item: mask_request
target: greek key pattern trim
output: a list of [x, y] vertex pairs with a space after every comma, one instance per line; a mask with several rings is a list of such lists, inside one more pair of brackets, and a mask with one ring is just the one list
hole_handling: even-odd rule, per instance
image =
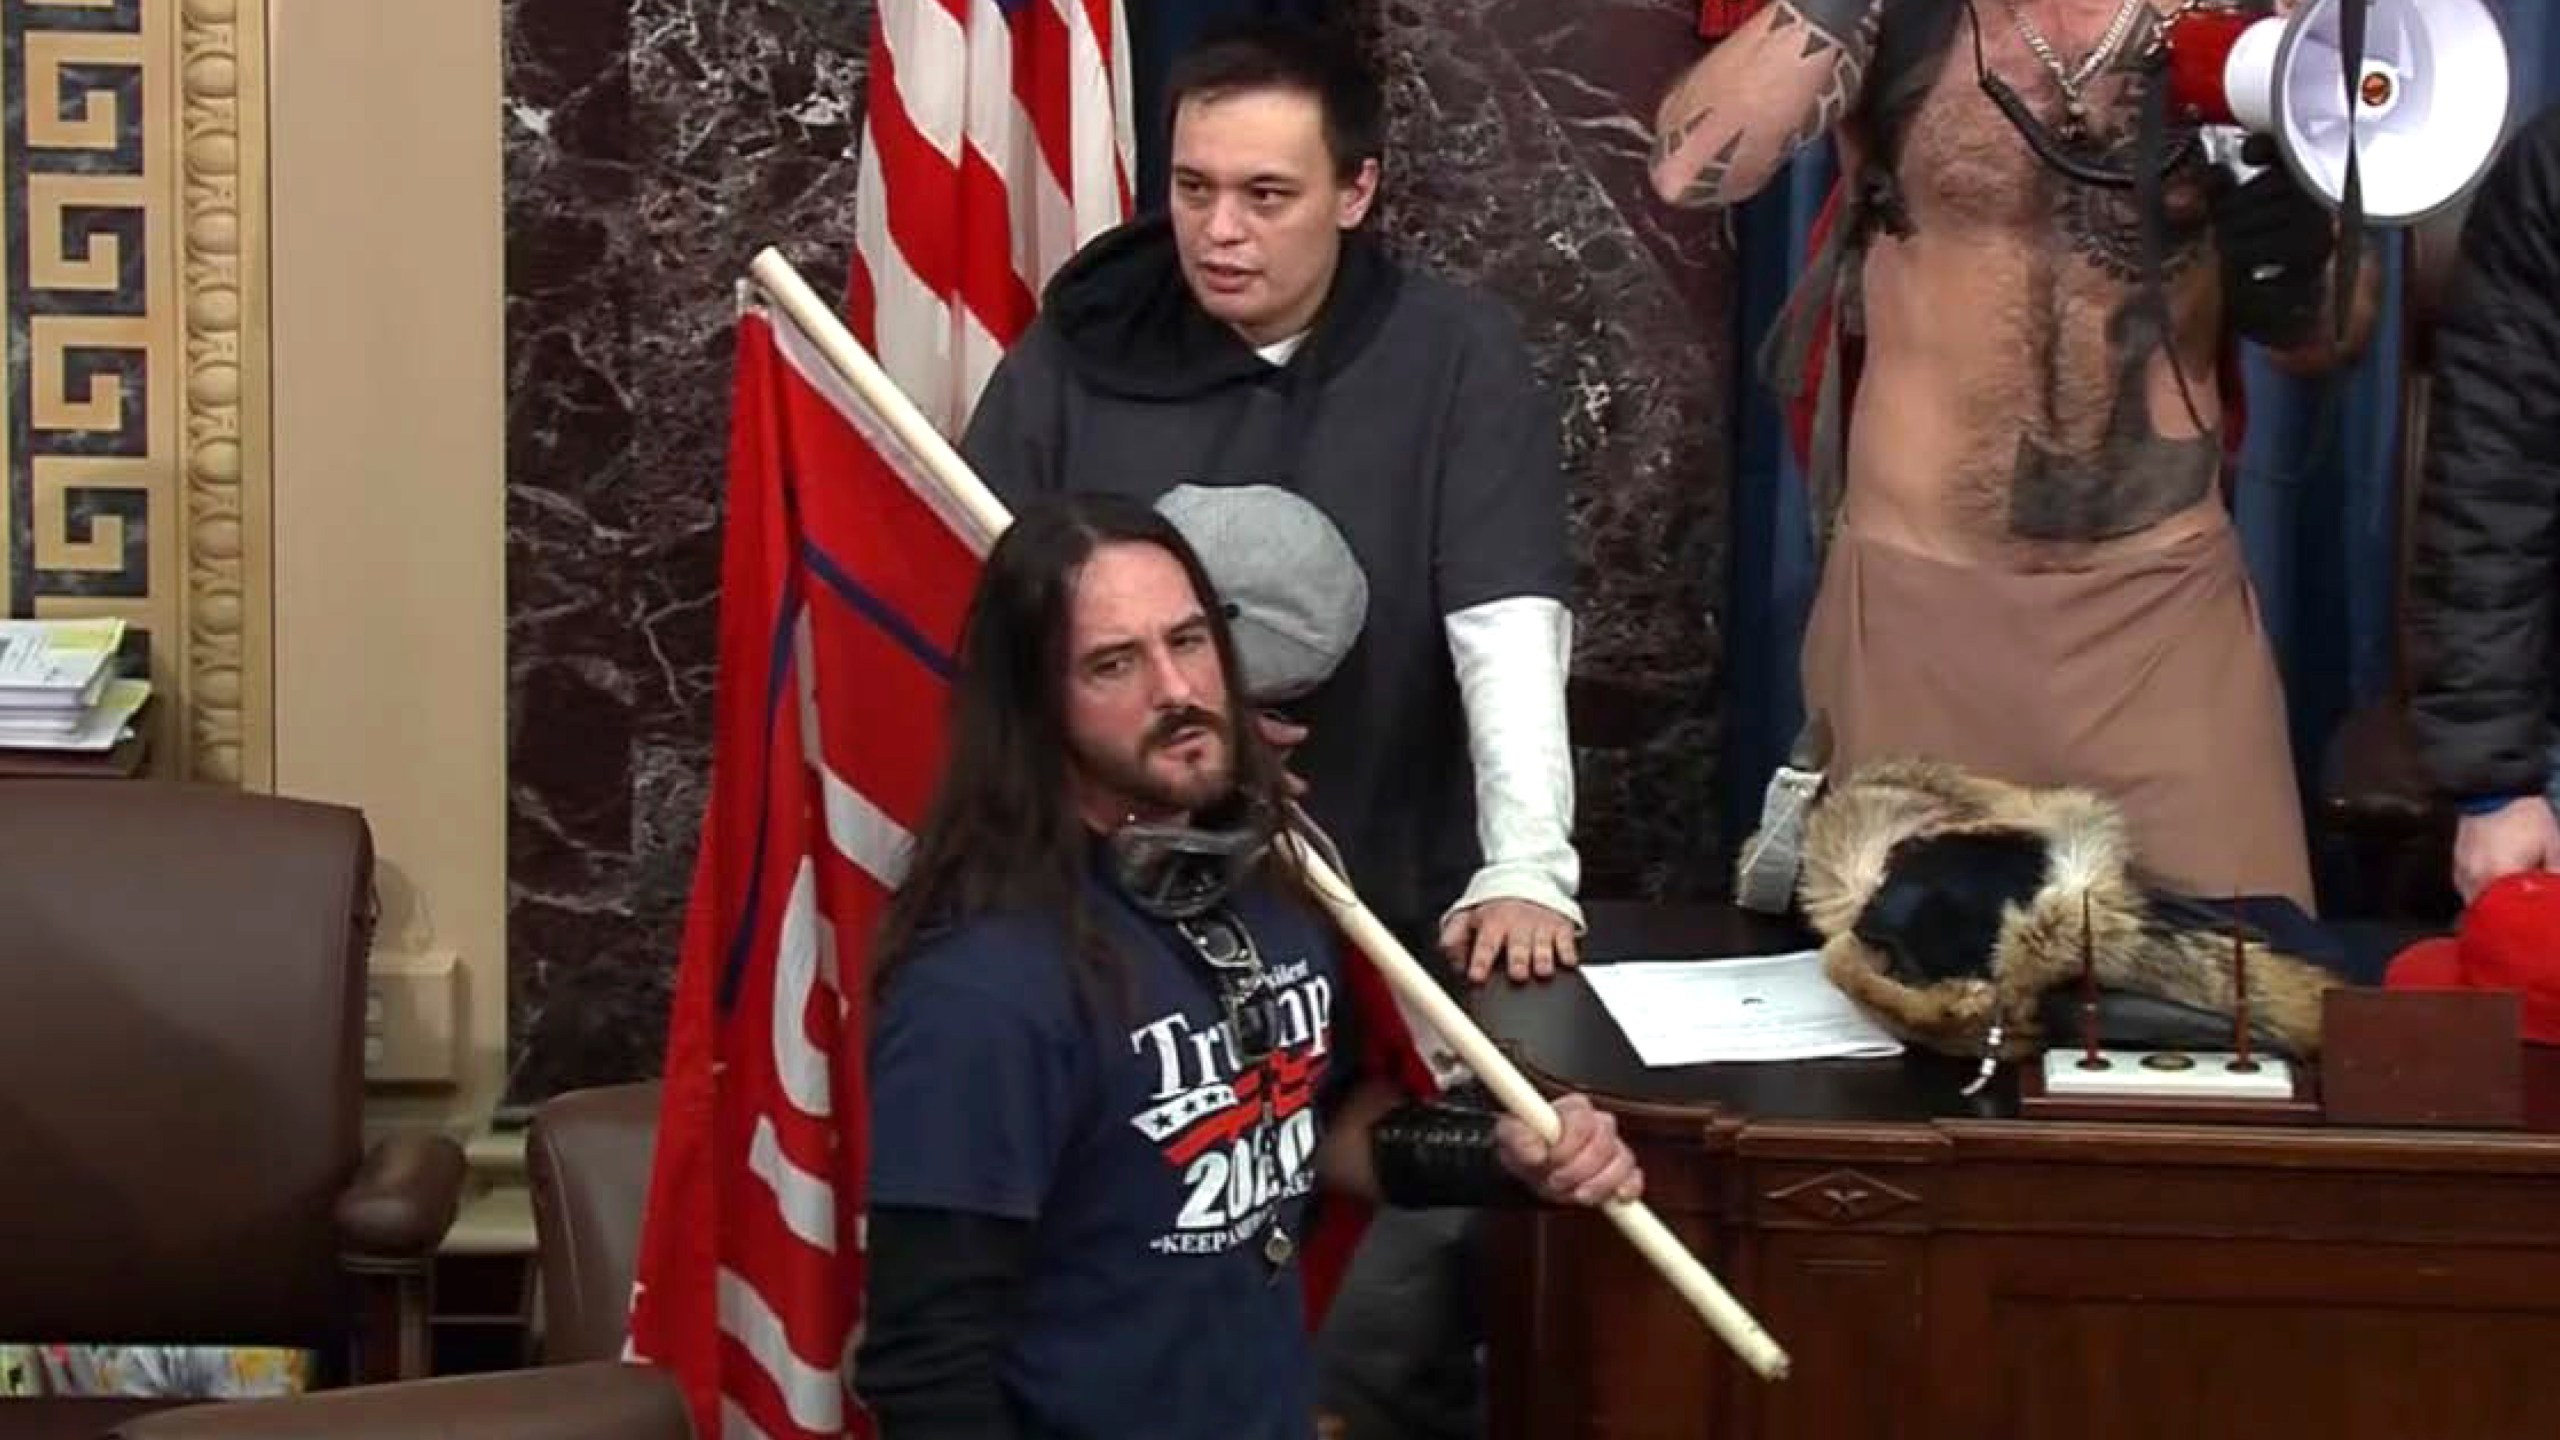
[[5, 204], [7, 369], [5, 590], [12, 615], [71, 610], [127, 613], [145, 622], [152, 593], [152, 540], [171, 498], [164, 481], [161, 376], [155, 373], [151, 311], [155, 224], [151, 203], [164, 160], [151, 141], [148, 87], [154, 78], [144, 0], [28, 0], [0, 6], [0, 70], [10, 94], [0, 168]]
[[264, 40], [263, 0], [0, 0], [0, 132], [0, 227], [7, 315], [5, 388], [0, 388], [0, 614], [121, 616], [142, 629], [161, 706], [159, 770], [260, 788], [271, 783], [271, 566], [266, 387]]

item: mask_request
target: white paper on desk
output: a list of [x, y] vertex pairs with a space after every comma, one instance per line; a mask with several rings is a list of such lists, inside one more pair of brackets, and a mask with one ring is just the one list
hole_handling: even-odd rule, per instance
[[1869, 1020], [1823, 974], [1818, 953], [1807, 951], [1781, 955], [1703, 960], [1626, 962], [1586, 965], [1580, 971], [1647, 1066], [1657, 1067], [1728, 1062], [1757, 1062], [1828, 1058], [1883, 1058], [1902, 1054], [1901, 1042]]

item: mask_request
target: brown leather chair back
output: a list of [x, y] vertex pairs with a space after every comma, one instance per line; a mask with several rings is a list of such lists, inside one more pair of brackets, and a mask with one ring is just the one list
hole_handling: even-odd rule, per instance
[[528, 1134], [528, 1168], [540, 1255], [544, 1362], [554, 1364], [618, 1358], [626, 1340], [628, 1308], [654, 1149], [661, 1087], [656, 1081], [564, 1092], [539, 1106]]
[[331, 1210], [360, 1160], [362, 999], [371, 921], [372, 847], [366, 820], [352, 808], [155, 780], [0, 780], [0, 1200], [0, 1339], [31, 1341], [327, 1345], [347, 1321]]

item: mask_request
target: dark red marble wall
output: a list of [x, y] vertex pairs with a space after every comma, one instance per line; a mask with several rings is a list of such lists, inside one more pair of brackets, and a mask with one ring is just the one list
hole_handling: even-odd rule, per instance
[[[704, 794], [733, 283], [758, 247], [776, 243], [828, 294], [846, 274], [868, 4], [861, 0], [513, 0], [506, 6], [508, 190], [511, 1093], [518, 1099], [654, 1072]], [[1657, 205], [1643, 187], [1644, 114], [1693, 44], [1688, 0], [1360, 0], [1394, 102], [1393, 158], [1383, 225], [1416, 261], [1481, 283], [1519, 308], [1565, 422], [1582, 597], [1576, 676], [1587, 893], [1700, 894], [1721, 886], [1722, 850], [1711, 824], [1726, 546], [1730, 257], [1712, 227]]]

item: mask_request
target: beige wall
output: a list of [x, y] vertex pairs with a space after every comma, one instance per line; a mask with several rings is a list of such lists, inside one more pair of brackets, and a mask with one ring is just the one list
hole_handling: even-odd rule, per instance
[[[274, 589], [274, 785], [279, 791], [361, 804], [376, 831], [385, 912], [376, 975], [458, 969], [457, 1084], [377, 1093], [372, 1119], [476, 1126], [498, 1098], [505, 1049], [503, 331], [499, 0], [267, 0]], [[415, 991], [394, 986], [394, 1007], [415, 1003]]]

